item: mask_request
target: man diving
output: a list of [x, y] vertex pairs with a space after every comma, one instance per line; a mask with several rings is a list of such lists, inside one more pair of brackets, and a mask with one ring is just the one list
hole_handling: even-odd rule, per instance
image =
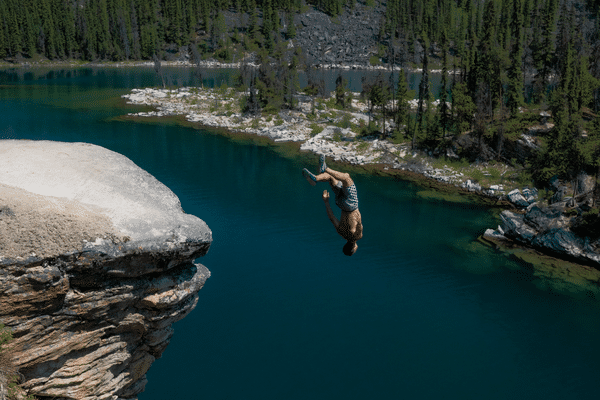
[[329, 218], [339, 235], [347, 241], [343, 248], [343, 253], [349, 256], [353, 255], [358, 247], [356, 243], [363, 235], [363, 228], [361, 215], [358, 209], [358, 200], [356, 187], [349, 174], [333, 170], [327, 167], [325, 160], [325, 155], [320, 155], [320, 174], [316, 176], [305, 168], [303, 170], [303, 174], [307, 180], [311, 185], [315, 186], [317, 182], [328, 182], [334, 192], [336, 205], [341, 209], [341, 216], [339, 220], [335, 216], [329, 203], [329, 192], [324, 190], [322, 196], [326, 209]]

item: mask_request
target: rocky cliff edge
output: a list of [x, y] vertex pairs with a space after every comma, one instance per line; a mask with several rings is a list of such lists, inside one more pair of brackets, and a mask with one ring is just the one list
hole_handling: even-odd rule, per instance
[[11, 328], [14, 338], [11, 344], [12, 360], [22, 376], [22, 387], [34, 395], [70, 399], [131, 399], [144, 390], [146, 382], [145, 373], [166, 348], [173, 333], [172, 324], [186, 316], [197, 304], [199, 291], [211, 273], [203, 266], [192, 262], [207, 253], [212, 241], [212, 233], [206, 224], [197, 217], [184, 213], [177, 197], [165, 186], [124, 156], [95, 145], [43, 141], [0, 140], [0, 322]]

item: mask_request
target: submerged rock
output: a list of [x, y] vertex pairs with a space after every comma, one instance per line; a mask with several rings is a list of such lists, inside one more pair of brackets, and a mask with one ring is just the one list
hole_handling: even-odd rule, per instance
[[210, 273], [202, 264], [194, 264], [195, 259], [206, 254], [212, 241], [212, 233], [206, 224], [197, 217], [184, 213], [177, 197], [165, 186], [125, 157], [101, 147], [82, 143], [4, 140], [0, 144], [0, 227], [3, 233], [0, 243], [0, 322], [10, 327], [15, 338], [12, 360], [24, 377], [22, 386], [30, 393], [40, 396], [79, 399], [117, 399], [135, 398], [145, 388], [145, 375], [154, 360], [162, 355], [173, 333], [171, 325], [187, 315], [197, 305], [199, 292]]

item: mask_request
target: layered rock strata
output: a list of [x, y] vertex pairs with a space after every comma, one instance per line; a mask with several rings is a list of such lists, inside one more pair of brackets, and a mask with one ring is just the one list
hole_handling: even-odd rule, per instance
[[41, 141], [3, 141], [0, 145], [0, 321], [13, 330], [12, 360], [22, 375], [22, 387], [34, 395], [68, 399], [131, 399], [144, 390], [146, 373], [155, 359], [161, 356], [173, 334], [172, 324], [189, 314], [198, 303], [198, 293], [211, 273], [202, 265], [193, 263], [195, 259], [206, 254], [212, 241], [212, 233], [206, 224], [197, 217], [184, 213], [178, 199], [169, 189], [124, 156], [95, 145]]

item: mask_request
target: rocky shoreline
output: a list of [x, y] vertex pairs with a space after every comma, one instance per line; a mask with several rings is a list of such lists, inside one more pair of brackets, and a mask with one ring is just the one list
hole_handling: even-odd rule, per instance
[[[600, 242], [578, 237], [568, 228], [573, 216], [565, 219], [561, 216], [567, 211], [581, 213], [589, 196], [577, 204], [572, 198], [562, 197], [551, 206], [552, 211], [546, 206], [535, 188], [521, 187], [509, 180], [499, 183], [487, 179], [490, 175], [509, 176], [514, 173], [514, 169], [505, 164], [457, 166], [420, 151], [413, 151], [409, 143], [397, 143], [378, 137], [360, 137], [358, 127], [369, 120], [368, 108], [355, 93], [351, 111], [346, 112], [327, 108], [326, 104], [333, 99], [323, 99], [317, 108], [313, 108], [315, 99], [305, 95], [298, 95], [298, 109], [281, 112], [277, 115], [254, 117], [240, 113], [236, 100], [241, 94], [229, 89], [184, 88], [172, 89], [135, 89], [129, 94], [122, 96], [131, 104], [152, 106], [155, 111], [131, 113], [130, 117], [184, 116], [187, 121], [211, 128], [223, 128], [229, 131], [269, 138], [275, 142], [297, 142], [300, 150], [326, 156], [336, 161], [360, 166], [377, 165], [390, 175], [408, 172], [459, 190], [476, 194], [485, 199], [512, 207], [513, 211], [505, 210], [501, 215], [502, 223], [496, 231], [488, 230], [483, 237], [495, 241], [515, 241], [519, 244], [545, 250], [557, 255], [578, 259], [582, 262], [590, 262], [600, 268]], [[523, 134], [522, 143], [523, 148], [534, 148], [534, 140], [529, 134]], [[591, 193], [595, 185], [589, 182], [592, 177], [587, 177], [586, 190]], [[345, 121], [347, 127], [342, 127], [340, 121]], [[538, 219], [545, 218], [545, 222]]]
[[[133, 89], [131, 93], [122, 96], [131, 104], [152, 106], [155, 111], [130, 113], [130, 117], [184, 116], [187, 121], [211, 128], [223, 128], [229, 131], [266, 137], [276, 142], [298, 142], [301, 150], [326, 155], [334, 160], [355, 165], [382, 164], [385, 171], [410, 171], [439, 182], [457, 187], [499, 201], [511, 201], [514, 197], [507, 194], [516, 188], [509, 184], [498, 184], [484, 185], [477, 183], [469, 173], [451, 165], [439, 164], [439, 159], [421, 151], [412, 151], [410, 142], [398, 143], [376, 137], [359, 137], [359, 125], [368, 123], [370, 117], [366, 103], [359, 99], [359, 93], [354, 93], [351, 111], [342, 111], [328, 108], [325, 104], [332, 101], [332, 97], [322, 100], [313, 110], [314, 98], [301, 94], [297, 96], [298, 104], [297, 109], [284, 111], [275, 116], [257, 116], [245, 115], [240, 112], [237, 98], [241, 95], [232, 89], [185, 88], [174, 89]], [[526, 190], [528, 205], [536, 200], [537, 192], [533, 190]], [[512, 171], [511, 167], [498, 164], [497, 169], [505, 175]], [[485, 176], [487, 165], [471, 167]], [[411, 102], [411, 107], [416, 108], [416, 102]]]

